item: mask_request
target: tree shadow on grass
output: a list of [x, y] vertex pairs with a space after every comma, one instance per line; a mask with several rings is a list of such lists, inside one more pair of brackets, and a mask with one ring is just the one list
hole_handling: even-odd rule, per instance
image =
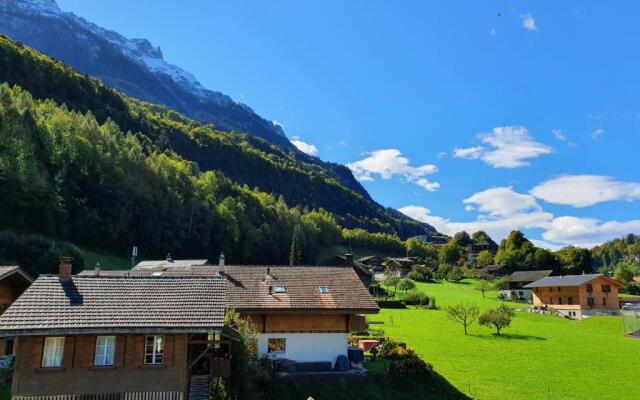
[[519, 340], [540, 341], [548, 340], [543, 337], [531, 335], [526, 335], [506, 333], [502, 333], [501, 335], [493, 334], [488, 335], [478, 334], [470, 334], [468, 335], [483, 339], [506, 340]]

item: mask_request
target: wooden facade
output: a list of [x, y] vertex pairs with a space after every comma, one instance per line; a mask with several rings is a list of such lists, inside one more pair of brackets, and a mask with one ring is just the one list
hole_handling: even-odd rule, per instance
[[533, 288], [532, 298], [534, 307], [545, 307], [572, 312], [567, 316], [573, 316], [578, 317], [584, 313], [578, 311], [590, 311], [594, 310], [611, 311], [615, 311], [619, 310], [618, 290], [621, 286], [619, 283], [605, 276], [601, 276], [584, 284], [573, 286], [561, 286], [537, 287]]
[[[65, 335], [62, 367], [42, 368], [45, 336], [26, 336], [17, 338], [15, 344], [16, 358], [12, 388], [12, 398], [43, 398], [53, 396], [72, 396], [90, 399], [107, 399], [117, 394], [118, 399], [130, 399], [161, 400], [165, 399], [180, 400], [187, 397], [190, 375], [201, 373], [197, 368], [203, 368], [198, 362], [205, 359], [200, 356], [203, 352], [198, 345], [205, 349], [207, 345], [193, 339], [195, 335], [181, 334], [164, 334], [164, 358], [162, 364], [148, 365], [144, 363], [145, 343], [145, 335], [122, 334], [116, 336], [115, 355], [113, 365], [101, 366], [94, 364], [97, 335]], [[210, 356], [207, 362], [214, 376], [228, 376], [230, 371], [230, 360], [228, 356], [217, 359]]]
[[362, 331], [366, 329], [364, 317], [360, 315], [348, 314], [248, 314], [243, 316], [250, 320], [257, 332], [262, 333], [346, 333], [354, 331]]

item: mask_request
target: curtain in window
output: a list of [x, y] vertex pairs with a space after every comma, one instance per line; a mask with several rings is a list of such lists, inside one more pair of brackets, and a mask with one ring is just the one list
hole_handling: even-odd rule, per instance
[[96, 340], [96, 347], [94, 365], [99, 366], [105, 366], [114, 365], [115, 348], [116, 336], [98, 336]]
[[42, 368], [61, 367], [62, 363], [64, 348], [64, 337], [46, 337], [45, 339], [43, 356], [42, 363]]

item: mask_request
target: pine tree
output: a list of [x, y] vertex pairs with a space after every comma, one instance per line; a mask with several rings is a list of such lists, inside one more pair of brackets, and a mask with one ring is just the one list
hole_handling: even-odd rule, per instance
[[300, 233], [300, 228], [298, 224], [294, 230], [291, 245], [289, 257], [289, 263], [292, 267], [300, 264], [301, 252], [299, 247], [297, 238]]

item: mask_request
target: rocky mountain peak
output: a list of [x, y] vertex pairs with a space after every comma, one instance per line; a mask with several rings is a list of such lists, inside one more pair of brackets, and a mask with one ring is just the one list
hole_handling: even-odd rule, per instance
[[30, 14], [53, 16], [60, 16], [62, 13], [55, 0], [0, 0], [0, 9], [21, 11]]

